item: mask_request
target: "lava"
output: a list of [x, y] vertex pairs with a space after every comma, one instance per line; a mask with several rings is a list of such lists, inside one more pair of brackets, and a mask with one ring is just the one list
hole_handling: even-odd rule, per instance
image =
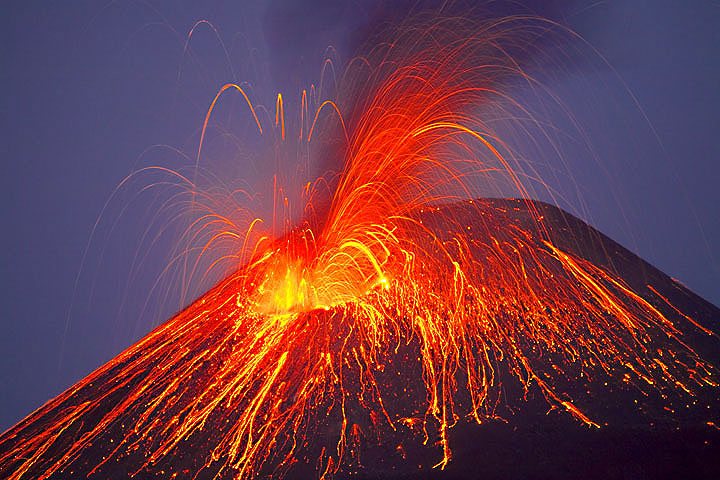
[[[0, 471], [8, 478], [61, 478], [79, 471], [100, 475], [121, 460], [139, 473], [191, 478], [199, 476], [249, 478], [262, 473], [280, 476], [311, 451], [319, 452], [315, 462], [320, 477], [328, 478], [350, 463], [361, 463], [360, 436], [375, 436], [391, 450], [404, 450], [388, 439], [412, 438], [437, 452], [436, 467], [443, 468], [452, 460], [452, 428], [459, 422], [499, 419], [503, 405], [538, 393], [550, 408], [561, 410], [592, 428], [602, 425], [572, 399], [565, 385], [592, 385], [597, 379], [614, 379], [645, 395], [670, 391], [691, 397], [697, 389], [716, 386], [714, 368], [699, 357], [664, 311], [608, 270], [558, 245], [522, 181], [527, 174], [476, 107], [513, 101], [496, 88], [507, 76], [529, 78], [514, 61], [508, 45], [527, 47], [548, 27], [522, 19], [503, 19], [471, 29], [455, 20], [434, 22], [420, 29], [408, 29], [348, 67], [366, 69], [348, 95], [331, 101], [302, 91], [299, 142], [308, 145], [325, 132], [340, 136], [341, 171], [301, 188], [303, 217], [297, 226], [276, 236], [269, 227], [278, 220], [251, 219], [240, 225], [213, 211], [198, 193], [193, 208], [207, 208], [191, 238], [210, 238], [201, 250], [212, 253], [213, 241], [230, 236], [242, 243], [238, 268], [217, 286], [107, 364], [41, 408], [0, 438]], [[476, 182], [501, 181], [514, 187], [524, 199], [517, 204], [532, 220], [526, 224], [504, 223], [502, 207], [474, 199]], [[211, 104], [204, 128], [221, 93], [240, 90], [262, 135], [277, 134], [281, 142], [295, 141], [279, 94], [273, 122], [266, 126], [240, 85], [225, 85]], [[88, 466], [82, 454], [96, 443], [109, 447], [102, 461]], [[179, 459], [183, 445], [192, 445], [197, 458]], [[446, 207], [464, 198], [461, 209]]]

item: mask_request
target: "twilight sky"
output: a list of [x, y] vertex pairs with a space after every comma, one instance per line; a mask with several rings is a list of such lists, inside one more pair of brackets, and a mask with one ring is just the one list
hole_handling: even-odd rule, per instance
[[[340, 59], [348, 59], [379, 22], [402, 18], [414, 2], [402, 1], [381, 9], [377, 0], [295, 2], [291, 1], [72, 1], [65, 2], [5, 1], [0, 8], [4, 20], [0, 35], [0, 125], [3, 169], [1, 237], [0, 430], [4, 430], [121, 351], [179, 308], [177, 301], [143, 302], [167, 259], [160, 253], [172, 244], [172, 231], [160, 238], [138, 270], [130, 266], [160, 196], [136, 195], [151, 178], [143, 178], [114, 197], [99, 223], [73, 296], [75, 282], [93, 226], [107, 198], [128, 173], [151, 164], [178, 169], [191, 163], [177, 151], [193, 156], [204, 115], [217, 90], [225, 83], [250, 81], [265, 104], [280, 90], [289, 99], [318, 78], [326, 46], [333, 45]], [[575, 183], [557, 188], [580, 189], [584, 205], [574, 212], [716, 305], [720, 305], [720, 143], [716, 129], [720, 123], [720, 4], [715, 0], [657, 2], [652, 0], [566, 1], [525, 1], [529, 10], [574, 29], [614, 68], [616, 74], [596, 57], [573, 56], [562, 69], [536, 72], [566, 103], [588, 135], [599, 163], [585, 158], [587, 152], [567, 145], [564, 156]], [[206, 159], [213, 174], [260, 184], [267, 171], [257, 164], [237, 161], [237, 151], [219, 141]], [[236, 98], [227, 100], [219, 114], [231, 138], [241, 137], [248, 120]], [[487, 9], [497, 15], [517, 13], [504, 2], [489, 2]], [[217, 34], [201, 23], [185, 49], [187, 35], [194, 23], [204, 18], [215, 26]]]

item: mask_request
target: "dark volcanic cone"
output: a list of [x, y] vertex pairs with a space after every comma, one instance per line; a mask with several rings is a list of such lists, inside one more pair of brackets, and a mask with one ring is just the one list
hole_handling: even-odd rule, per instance
[[[446, 435], [453, 454], [445, 468], [431, 468], [444, 456], [436, 422], [425, 413], [429, 400], [419, 338], [399, 328], [382, 341], [395, 346], [377, 355], [383, 364], [371, 365], [362, 360], [368, 332], [354, 324], [351, 306], [279, 316], [270, 326], [262, 314], [237, 317], [246, 289], [232, 276], [124, 352], [0, 436], [0, 477], [16, 479], [65, 478], [228, 478], [275, 475], [290, 478], [312, 478], [332, 473], [338, 478], [720, 478], [720, 445], [718, 388], [709, 382], [690, 389], [684, 384], [660, 385], [650, 377], [644, 386], [622, 365], [608, 365], [604, 359], [580, 364], [573, 358], [593, 355], [569, 332], [562, 332], [571, 348], [559, 351], [534, 343], [531, 328], [499, 310], [497, 324], [528, 330], [527, 341], [513, 344], [533, 363], [537, 378], [519, 382], [513, 351], [504, 351], [501, 339], [488, 362], [495, 367], [483, 407], [470, 416], [473, 399], [460, 388], [467, 380], [459, 370], [456, 381], [442, 386], [455, 392]], [[583, 222], [551, 205], [513, 200], [478, 200], [423, 212], [422, 223], [445, 222], [448, 242], [459, 224], [468, 231], [479, 259], [474, 275], [500, 275], [497, 265], [517, 269], [520, 275], [570, 276], [557, 264], [532, 262], [539, 255], [571, 254], [621, 281], [612, 288], [632, 291], [667, 318], [681, 334], [644, 343], [638, 356], [668, 358], [687, 367], [689, 379], [702, 377], [690, 355], [671, 350], [676, 342], [689, 345], [708, 364], [720, 365], [717, 337], [705, 330], [720, 327], [720, 310]], [[524, 300], [508, 291], [507, 311], [522, 311]], [[264, 365], [251, 365], [244, 361], [257, 351], [263, 351]], [[552, 400], [537, 384], [552, 377]], [[254, 373], [250, 380], [239, 375], [246, 370]], [[547, 232], [539, 232], [538, 213]], [[483, 302], [466, 296], [458, 302]], [[559, 309], [552, 315], [576, 315]], [[307, 361], [308, 355], [321, 358], [317, 363]]]

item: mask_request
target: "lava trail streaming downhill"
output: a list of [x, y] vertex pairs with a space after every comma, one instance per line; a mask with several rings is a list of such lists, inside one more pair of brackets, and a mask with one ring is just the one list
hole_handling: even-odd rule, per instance
[[[312, 464], [325, 479], [360, 464], [359, 436], [372, 437], [392, 450], [411, 441], [430, 445], [440, 469], [451, 461], [452, 427], [461, 422], [500, 418], [503, 405], [534, 396], [593, 428], [603, 423], [575, 403], [570, 393], [595, 388], [596, 382], [615, 382], [644, 395], [692, 397], [698, 390], [716, 388], [715, 370], [689, 346], [680, 327], [669, 320], [665, 297], [638, 292], [606, 267], [570, 251], [550, 233], [541, 204], [529, 200], [520, 162], [477, 112], [477, 106], [507, 106], [520, 113], [524, 109], [496, 88], [502, 79], [513, 77], [533, 82], [513, 60], [512, 52], [528, 47], [551, 27], [546, 21], [512, 18], [471, 26], [454, 19], [406, 29], [347, 68], [364, 69], [363, 81], [349, 90], [354, 100], [322, 100], [303, 91], [299, 141], [308, 143], [333, 121], [343, 143], [341, 173], [304, 186], [303, 221], [275, 238], [258, 219], [241, 226], [211, 211], [193, 226], [196, 239], [208, 235], [207, 250], [222, 236], [240, 239], [242, 265], [210, 291], [127, 350], [0, 437], [0, 473], [7, 478], [66, 478], [73, 475], [106, 478], [118, 464], [129, 473], [168, 478], [249, 478], [259, 474], [283, 475], [298, 462]], [[528, 220], [519, 223], [509, 220], [501, 203], [465, 200], [460, 208], [442, 206], [476, 194], [475, 186], [499, 180], [513, 187], [524, 199], [513, 204]], [[287, 141], [280, 95], [273, 124], [264, 126], [256, 115], [257, 128]], [[683, 316], [683, 326], [714, 336], [692, 318]], [[94, 463], [83, 453], [102, 444], [103, 458]], [[203, 206], [203, 194], [195, 192], [197, 205]], [[241, 87], [227, 84], [220, 93]], [[258, 111], [245, 95], [253, 116]]]

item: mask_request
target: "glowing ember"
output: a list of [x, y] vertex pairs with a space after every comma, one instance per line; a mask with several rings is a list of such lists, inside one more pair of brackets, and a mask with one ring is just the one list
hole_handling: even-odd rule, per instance
[[[334, 118], [344, 137], [343, 167], [337, 178], [319, 181], [305, 189], [305, 217], [297, 228], [276, 239], [251, 220], [243, 229], [211, 213], [196, 228], [214, 232], [206, 248], [224, 234], [243, 239], [243, 266], [196, 302], [3, 436], [0, 472], [11, 478], [62, 476], [81, 469], [83, 452], [98, 441], [113, 446], [103, 461], [87, 470], [99, 474], [120, 458], [132, 459], [139, 473], [166, 471], [190, 478], [205, 470], [210, 476], [228, 473], [246, 479], [262, 472], [282, 474], [313, 446], [319, 452], [318, 475], [328, 476], [360, 458], [357, 449], [360, 436], [377, 435], [378, 439], [413, 438], [439, 446], [436, 466], [443, 468], [451, 459], [452, 427], [465, 416], [477, 422], [498, 417], [499, 404], [517, 401], [502, 392], [540, 393], [550, 407], [560, 409], [593, 428], [601, 421], [577, 407], [563, 385], [592, 383], [595, 378], [615, 379], [643, 392], [673, 390], [688, 396], [703, 385], [714, 386], [713, 372], [683, 340], [681, 333], [660, 310], [609, 271], [556, 245], [534, 201], [516, 203], [531, 221], [514, 224], [505, 223], [502, 208], [488, 201], [465, 202], [462, 207], [446, 208], [441, 205], [475, 192], [474, 183], [502, 179], [527, 198], [515, 158], [473, 109], [506, 98], [495, 90], [499, 77], [526, 76], [500, 48], [509, 39], [526, 45], [541, 32], [516, 19], [485, 25], [472, 37], [461, 36], [452, 24], [438, 23], [421, 31], [405, 32], [361, 62], [370, 71], [351, 103], [320, 101], [302, 92], [301, 142], [311, 142]], [[187, 468], [165, 462], [186, 443], [207, 454], [186, 461]], [[274, 125], [284, 140], [286, 125], [279, 95]], [[109, 376], [101, 392], [89, 397], [92, 384]], [[49, 428], [37, 433], [31, 425], [41, 417]], [[61, 443], [64, 453], [58, 458], [44, 455]], [[326, 199], [319, 184], [334, 185]], [[329, 205], [325, 214], [313, 213], [317, 205]], [[334, 435], [317, 434], [324, 427]], [[111, 411], [100, 408], [115, 401]], [[403, 450], [396, 442], [387, 448]]]

